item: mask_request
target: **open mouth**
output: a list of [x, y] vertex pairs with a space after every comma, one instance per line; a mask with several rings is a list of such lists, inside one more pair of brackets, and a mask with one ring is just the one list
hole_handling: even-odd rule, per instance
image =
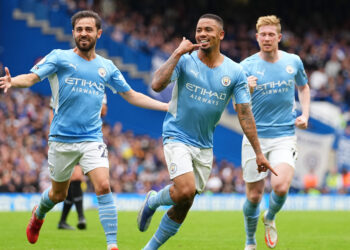
[[209, 44], [209, 40], [200, 40], [200, 44], [203, 46], [205, 46]]

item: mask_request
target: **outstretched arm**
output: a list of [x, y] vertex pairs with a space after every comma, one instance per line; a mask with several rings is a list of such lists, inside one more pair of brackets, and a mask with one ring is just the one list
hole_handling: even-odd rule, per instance
[[258, 171], [261, 172], [265, 172], [269, 170], [274, 174], [277, 176], [277, 174], [272, 168], [267, 160], [261, 150], [260, 145], [258, 138], [257, 133], [255, 122], [250, 106], [248, 103], [243, 103], [241, 104], [236, 104], [236, 109], [241, 127], [242, 127], [243, 131], [251, 144], [253, 148], [256, 155], [256, 162], [258, 167]]
[[306, 84], [306, 85], [298, 87], [298, 93], [301, 106], [302, 110], [302, 114], [298, 117], [296, 118], [295, 123], [296, 126], [301, 129], [306, 129], [308, 125], [309, 114], [310, 104], [310, 90], [308, 84]]
[[168, 111], [168, 103], [164, 103], [151, 98], [141, 93], [135, 91], [131, 89], [131, 90], [124, 92], [120, 92], [120, 95], [127, 101], [131, 104], [132, 104], [139, 107], [156, 110], [164, 111]]
[[172, 74], [179, 60], [182, 55], [188, 52], [190, 53], [194, 50], [199, 48], [202, 45], [198, 44], [193, 44], [188, 40], [184, 37], [178, 48], [176, 49], [168, 59], [154, 74], [152, 81], [152, 89], [157, 92], [159, 92], [163, 90], [170, 82]]
[[15, 77], [11, 77], [9, 69], [5, 66], [5, 71], [6, 75], [4, 77], [0, 77], [0, 88], [4, 90], [5, 94], [10, 87], [20, 88], [26, 88], [31, 86], [41, 80], [40, 79], [39, 76], [34, 73], [25, 74], [19, 75]]

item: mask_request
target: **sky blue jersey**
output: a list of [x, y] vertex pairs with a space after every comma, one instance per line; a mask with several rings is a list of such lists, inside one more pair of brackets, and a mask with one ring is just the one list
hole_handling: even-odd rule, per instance
[[247, 86], [247, 80], [245, 75], [241, 66], [225, 56], [223, 63], [219, 66], [214, 68], [210, 68], [199, 59], [196, 51], [191, 54], [186, 54], [181, 57], [173, 72], [171, 80], [176, 82], [173, 91], [169, 109], [163, 124], [163, 140], [164, 144], [170, 141], [176, 141], [201, 148], [213, 148], [213, 132], [221, 116], [231, 97], [234, 97], [236, 103], [250, 103], [250, 95]]
[[252, 109], [255, 119], [257, 128], [258, 136], [262, 138], [273, 138], [294, 135], [295, 131], [294, 123], [296, 118], [295, 103], [295, 85], [299, 86], [303, 86], [307, 84], [307, 78], [302, 61], [297, 55], [279, 51], [281, 56], [277, 62], [271, 63], [264, 60], [257, 53], [247, 58], [241, 62], [247, 76], [257, 76], [257, 86], [252, 94]]
[[68, 143], [88, 141], [102, 141], [101, 120], [100, 114], [102, 106], [102, 102], [105, 92], [105, 87], [109, 87], [114, 93], [127, 91], [131, 89], [118, 69], [111, 61], [97, 55], [95, 59], [88, 61], [79, 56], [72, 50], [54, 50], [32, 68], [31, 72], [37, 74], [42, 80], [48, 77], [52, 92], [54, 117], [50, 129], [49, 140]]

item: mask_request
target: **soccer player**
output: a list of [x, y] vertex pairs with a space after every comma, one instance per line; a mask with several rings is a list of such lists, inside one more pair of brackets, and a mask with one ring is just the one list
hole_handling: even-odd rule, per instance
[[[240, 62], [248, 77], [248, 82], [252, 98], [252, 109], [256, 122], [257, 129], [262, 151], [278, 174], [278, 176], [271, 175], [271, 184], [273, 190], [270, 195], [268, 210], [264, 213], [262, 219], [265, 226], [265, 242], [268, 247], [273, 248], [277, 245], [277, 234], [275, 222], [275, 215], [282, 207], [285, 202], [293, 176], [297, 154], [296, 145], [295, 127], [306, 129], [308, 125], [310, 98], [310, 92], [307, 82], [307, 77], [301, 59], [296, 55], [287, 53], [278, 49], [278, 44], [282, 37], [280, 19], [273, 15], [271, 16], [263, 16], [258, 19], [256, 26], [256, 37], [261, 51]], [[267, 172], [258, 173], [253, 148], [245, 136], [242, 142], [242, 159], [243, 177], [246, 183], [246, 194], [247, 198], [243, 208], [246, 234], [246, 250], [256, 249], [255, 233], [259, 216], [259, 205], [264, 192], [264, 179], [268, 176]], [[303, 114], [297, 117], [294, 109], [295, 99], [295, 84], [297, 87]]]
[[[78, 221], [77, 228], [81, 230], [86, 229], [86, 220], [84, 215], [83, 204], [83, 192], [81, 186], [82, 180], [83, 182], [84, 177], [83, 173], [78, 164], [74, 169], [74, 170], [70, 179], [70, 183], [67, 196], [63, 203], [63, 206], [60, 220], [58, 224], [58, 229], [70, 230], [74, 230], [75, 228], [68, 224], [66, 220], [71, 208], [72, 208], [73, 204], [75, 205], [78, 216]], [[107, 112], [107, 98], [105, 93], [102, 103], [101, 118], [105, 116]], [[50, 100], [51, 113], [50, 111], [50, 125], [54, 116], [53, 111], [53, 97]]]
[[[173, 91], [172, 98], [163, 126], [163, 132], [164, 152], [170, 177], [173, 181], [173, 185], [168, 185], [157, 193], [152, 190], [148, 192], [145, 200], [139, 212], [137, 220], [139, 231], [146, 231], [153, 215], [157, 208], [162, 205], [168, 205], [172, 206], [163, 217], [157, 231], [143, 249], [157, 249], [178, 231], [192, 205], [195, 195], [201, 193], [204, 189], [211, 172], [213, 157], [213, 133], [221, 115], [232, 96], [235, 100], [239, 119], [243, 130], [253, 146], [256, 154], [256, 162], [260, 171], [266, 171], [271, 168], [260, 148], [253, 116], [250, 107], [250, 97], [246, 77], [241, 66], [220, 53], [220, 41], [224, 38], [223, 21], [219, 16], [212, 14], [205, 14], [198, 19], [195, 36], [197, 44], [193, 44], [188, 40], [184, 38], [178, 47], [169, 58], [155, 73], [152, 82], [152, 88], [156, 91], [161, 91], [172, 81], [177, 81]], [[198, 52], [193, 50], [200, 48]]]
[[96, 54], [95, 49], [96, 42], [102, 33], [100, 17], [93, 11], [81, 11], [72, 16], [72, 32], [76, 45], [75, 49], [67, 50], [54, 50], [30, 70], [32, 73], [20, 75], [12, 78], [8, 68], [5, 68], [6, 75], [0, 78], [0, 87], [6, 92], [11, 87], [18, 87], [22, 88], [29, 87], [48, 76], [54, 100], [54, 117], [50, 127], [48, 161], [53, 186], [43, 192], [39, 205], [34, 207], [27, 229], [27, 238], [30, 243], [36, 243], [46, 213], [57, 203], [65, 200], [71, 176], [75, 165], [79, 163], [84, 173], [88, 175], [94, 187], [98, 202], [99, 218], [105, 232], [108, 250], [117, 250], [117, 210], [110, 187], [108, 153], [102, 138], [101, 126], [102, 122], [100, 116], [105, 87], [109, 87], [114, 93], [118, 93], [131, 104], [145, 108], [168, 111], [168, 104], [157, 101], [131, 89], [118, 69], [112, 62]]

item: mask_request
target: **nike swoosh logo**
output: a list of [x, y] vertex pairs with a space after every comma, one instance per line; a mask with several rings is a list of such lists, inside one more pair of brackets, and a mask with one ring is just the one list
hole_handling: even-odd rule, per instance
[[265, 237], [265, 239], [267, 242], [269, 246], [274, 246], [275, 244], [276, 243], [272, 241], [270, 237], [270, 235], [268, 232], [268, 237]]

